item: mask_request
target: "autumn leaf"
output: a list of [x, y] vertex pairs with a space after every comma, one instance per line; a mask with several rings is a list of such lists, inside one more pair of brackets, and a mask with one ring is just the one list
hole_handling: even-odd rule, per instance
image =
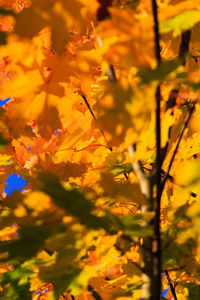
[[[90, 22], [95, 19], [95, 14], [98, 7], [98, 3], [94, 0], [88, 4], [88, 2], [83, 0], [69, 1], [65, 1], [61, 0], [54, 3], [54, 1], [46, 1], [44, 0], [40, 1], [36, 0], [26, 9], [19, 15], [18, 20], [16, 24], [15, 30], [18, 35], [24, 37], [32, 37], [36, 35], [40, 30], [47, 26], [52, 26], [52, 31], [53, 47], [56, 51], [60, 52], [64, 50], [66, 45], [69, 40], [70, 32], [74, 29], [82, 33], [86, 33], [90, 26]], [[30, 28], [28, 29], [23, 25], [27, 22], [31, 24]], [[57, 39], [57, 31], [62, 37], [62, 39]]]
[[101, 179], [100, 184], [104, 191], [106, 197], [107, 196], [108, 196], [112, 198], [116, 201], [120, 203], [136, 203], [140, 205], [145, 203], [146, 202], [140, 190], [140, 188], [138, 184], [131, 184], [126, 182], [124, 183], [118, 182], [114, 180], [113, 176], [107, 173], [102, 173], [101, 175]]
[[187, 30], [191, 28], [197, 23], [199, 22], [200, 12], [199, 8], [194, 10], [187, 10], [184, 12], [178, 15], [161, 22], [160, 28], [162, 33], [167, 33], [171, 31], [173, 31], [174, 36], [177, 36], [181, 34], [181, 32]]
[[[2, 299], [53, 300], [70, 299], [85, 300], [94, 299], [113, 300], [162, 298], [198, 299], [199, 293], [200, 248], [199, 227], [200, 206], [199, 161], [200, 156], [199, 115], [200, 108], [199, 95], [200, 86], [199, 77], [200, 50], [199, 31], [199, 0], [188, 1], [102, 0], [56, 0], [0, 0], [0, 155], [0, 236], [1, 254], [0, 277], [1, 281], [0, 294]], [[162, 295], [153, 295], [162, 289]], [[148, 289], [144, 277], [149, 279]], [[18, 186], [19, 178], [24, 183]]]

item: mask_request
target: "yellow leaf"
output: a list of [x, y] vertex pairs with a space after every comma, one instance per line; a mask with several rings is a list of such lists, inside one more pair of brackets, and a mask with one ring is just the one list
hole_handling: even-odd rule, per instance
[[37, 214], [43, 211], [48, 210], [51, 206], [51, 200], [49, 196], [44, 193], [40, 191], [34, 191], [30, 193], [23, 199], [24, 205], [25, 203], [27, 207], [32, 210]]
[[14, 208], [14, 215], [18, 218], [22, 218], [26, 216], [27, 216], [27, 211], [25, 207], [23, 205], [19, 204], [16, 208], [15, 210]]
[[104, 173], [101, 176], [100, 186], [103, 188], [105, 195], [110, 197], [114, 199], [118, 202], [125, 203], [137, 203], [141, 205], [142, 204], [146, 203], [146, 202], [145, 198], [141, 192], [139, 184], [130, 184], [130, 182], [125, 182], [125, 183], [114, 181], [112, 174]]
[[[95, 13], [99, 5], [96, 0], [90, 0], [90, 2], [83, 0], [60, 0], [56, 1], [52, 0], [44, 1], [46, 0], [34, 0], [29, 8], [23, 11], [18, 17], [15, 29], [16, 33], [20, 36], [27, 37], [32, 37], [36, 35], [41, 29], [51, 24], [52, 30], [53, 48], [57, 51], [62, 52], [66, 45], [69, 40], [70, 31], [74, 29], [83, 33], [86, 33], [87, 28], [91, 26], [91, 22], [95, 17]], [[30, 24], [30, 26], [24, 26], [24, 24]], [[63, 38], [58, 38], [58, 31], [59, 32], [59, 36]]]
[[12, 160], [12, 156], [5, 154], [1, 154], [0, 152], [0, 166], [4, 166], [9, 165], [12, 163], [11, 158]]
[[189, 186], [199, 181], [200, 177], [200, 171], [199, 173], [200, 167], [200, 162], [198, 161], [186, 161], [182, 162], [175, 174], [175, 180], [177, 184], [184, 186]]
[[92, 266], [86, 265], [82, 270], [78, 276], [77, 276], [75, 280], [73, 280], [69, 287], [72, 291], [72, 293], [76, 296], [80, 295], [83, 289], [86, 288], [88, 281], [88, 279], [95, 276], [97, 272], [96, 271]]

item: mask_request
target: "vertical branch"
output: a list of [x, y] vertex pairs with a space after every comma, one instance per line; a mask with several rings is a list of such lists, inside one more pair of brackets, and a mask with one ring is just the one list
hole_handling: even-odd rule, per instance
[[188, 30], [182, 33], [182, 37], [180, 46], [179, 51], [179, 59], [183, 59], [182, 64], [184, 66], [186, 62], [185, 56], [189, 49], [189, 44], [191, 36], [191, 30]]
[[[143, 238], [143, 243], [141, 247], [142, 249], [142, 260], [143, 258], [142, 265], [142, 299], [146, 300], [150, 300], [152, 296], [152, 284], [153, 262], [153, 258], [151, 248], [152, 250], [152, 237], [147, 237]], [[147, 204], [143, 205], [142, 205], [141, 209], [142, 213], [144, 213], [148, 211], [152, 211], [152, 197], [152, 190], [153, 186], [152, 182], [151, 177], [145, 174], [143, 168], [143, 167], [140, 161], [135, 162], [134, 159], [134, 151], [136, 150], [136, 146], [135, 144], [133, 145], [128, 147], [129, 154], [132, 160], [132, 165], [135, 172], [138, 178], [140, 186], [141, 192], [143, 193], [147, 200]], [[150, 226], [149, 222], [145, 221], [141, 224], [145, 227]]]
[[160, 44], [159, 29], [158, 16], [157, 9], [157, 5], [156, 0], [152, 0], [152, 7], [154, 23], [154, 29], [155, 37], [154, 35], [155, 45], [155, 54], [157, 62], [157, 66], [159, 65], [161, 61], [160, 48]]
[[[161, 189], [161, 132], [160, 109], [160, 98], [161, 100], [160, 83], [156, 89], [155, 97], [156, 113], [156, 183], [157, 193], [156, 198], [153, 198], [153, 208], [155, 212], [154, 229], [154, 234], [152, 242], [153, 266], [152, 283], [151, 287], [152, 291], [152, 300], [159, 300], [161, 297], [161, 250], [160, 227], [160, 211]], [[159, 25], [158, 20], [157, 5], [156, 0], [152, 0], [152, 7], [154, 23], [155, 48], [155, 52], [157, 63], [157, 67], [161, 64], [160, 48]]]
[[[156, 132], [156, 155], [155, 168], [153, 172], [148, 176], [145, 175], [142, 168], [140, 162], [135, 163], [132, 159], [133, 167], [139, 180], [140, 184], [141, 190], [146, 197], [148, 202], [148, 206], [143, 207], [142, 211], [155, 211], [155, 216], [153, 222], [154, 228], [154, 232], [153, 237], [146, 237], [143, 239], [142, 252], [143, 259], [142, 288], [142, 299], [147, 300], [161, 300], [161, 250], [160, 227], [160, 210], [161, 188], [161, 167], [162, 163], [161, 154], [161, 139], [160, 104], [161, 97], [160, 84], [156, 88], [155, 94]], [[155, 53], [157, 64], [157, 68], [161, 62], [160, 49], [159, 26], [158, 22], [157, 7], [156, 0], [152, 0], [152, 7], [154, 23], [155, 43]], [[153, 186], [156, 179], [157, 194], [156, 197], [153, 197]], [[133, 156], [134, 146], [128, 148], [131, 159]], [[150, 226], [150, 223], [145, 223], [144, 226]]]
[[[184, 32], [183, 32], [181, 36], [181, 43], [180, 45], [178, 58], [182, 61], [182, 65], [184, 66], [186, 62], [185, 56], [189, 49], [189, 45], [191, 36], [191, 32], [192, 31], [188, 30]], [[166, 107], [165, 109], [166, 111], [174, 106], [175, 106], [177, 97], [178, 97], [179, 91], [179, 89], [177, 88], [173, 89], [172, 89], [169, 95], [168, 99], [166, 103]]]

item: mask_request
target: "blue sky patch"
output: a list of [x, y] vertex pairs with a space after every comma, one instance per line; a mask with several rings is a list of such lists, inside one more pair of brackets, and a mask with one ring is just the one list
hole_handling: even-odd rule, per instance
[[6, 98], [5, 100], [0, 99], [0, 107], [1, 107], [7, 103], [11, 98], [10, 96], [10, 98]]
[[18, 173], [14, 173], [14, 174], [9, 175], [6, 181], [3, 182], [9, 183], [5, 186], [4, 191], [7, 195], [7, 196], [11, 195], [14, 191], [18, 191], [19, 192], [23, 191], [26, 186], [27, 186], [28, 182], [21, 177], [23, 176], [16, 174]]

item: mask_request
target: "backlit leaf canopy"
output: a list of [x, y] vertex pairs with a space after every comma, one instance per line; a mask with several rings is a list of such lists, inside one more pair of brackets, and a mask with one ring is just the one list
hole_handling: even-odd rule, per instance
[[[84, 300], [100, 299], [107, 300], [144, 299], [144, 269], [152, 265], [149, 256], [155, 235], [155, 211], [157, 162], [156, 157], [158, 145], [156, 140], [155, 99], [159, 88], [161, 135], [160, 147], [161, 179], [165, 184], [162, 193], [159, 225], [162, 244], [162, 296], [167, 300], [172, 299], [173, 295], [167, 276], [168, 272], [175, 289], [177, 299], [199, 299], [200, 252], [199, 223], [200, 177], [199, 167], [200, 151], [199, 101], [200, 81], [199, 61], [200, 37], [200, 0], [186, 1], [157, 0], [161, 63], [156, 56], [155, 29], [151, 1], [141, 0], [73, 0], [0, 0], [0, 193], [0, 298], [7, 300], [63, 300], [67, 299]], [[18, 181], [11, 185], [13, 178]], [[147, 188], [151, 197], [147, 197]]]

